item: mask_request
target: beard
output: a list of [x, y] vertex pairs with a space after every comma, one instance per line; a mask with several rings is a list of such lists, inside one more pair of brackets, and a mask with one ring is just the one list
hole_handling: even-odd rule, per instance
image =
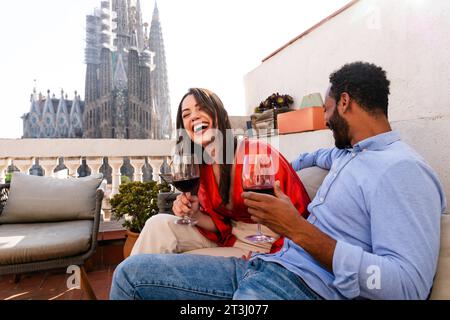
[[349, 137], [349, 127], [348, 123], [344, 118], [340, 116], [336, 108], [333, 113], [327, 124], [329, 128], [333, 131], [333, 136], [335, 140], [335, 146], [339, 149], [345, 149], [352, 148], [351, 141]]

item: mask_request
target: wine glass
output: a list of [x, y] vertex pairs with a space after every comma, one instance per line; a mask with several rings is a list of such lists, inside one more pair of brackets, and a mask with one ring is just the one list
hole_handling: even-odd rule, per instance
[[[197, 195], [200, 182], [200, 170], [196, 155], [192, 154], [190, 155], [174, 155], [172, 161], [171, 168], [172, 176], [172, 180], [171, 182], [174, 187], [184, 193], [190, 192], [192, 196], [193, 195]], [[195, 225], [196, 221], [189, 216], [185, 214], [183, 217], [175, 221], [176, 224], [187, 225]]]
[[[245, 192], [253, 192], [274, 195], [275, 173], [273, 160], [271, 154], [257, 154], [255, 155], [245, 155], [243, 160], [242, 179], [242, 185]], [[247, 240], [256, 243], [270, 243], [275, 241], [275, 238], [263, 234], [261, 230], [261, 226], [258, 222], [257, 227], [257, 234], [246, 237]]]

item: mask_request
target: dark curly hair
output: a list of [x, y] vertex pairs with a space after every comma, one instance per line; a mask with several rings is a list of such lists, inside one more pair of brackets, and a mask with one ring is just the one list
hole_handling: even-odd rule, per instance
[[381, 112], [388, 118], [388, 108], [390, 89], [389, 90], [390, 82], [386, 77], [386, 73], [382, 68], [370, 63], [364, 62], [353, 62], [344, 66], [330, 75], [330, 84], [331, 82], [330, 95], [338, 103], [343, 92], [347, 92], [362, 108], [371, 114], [375, 115]]

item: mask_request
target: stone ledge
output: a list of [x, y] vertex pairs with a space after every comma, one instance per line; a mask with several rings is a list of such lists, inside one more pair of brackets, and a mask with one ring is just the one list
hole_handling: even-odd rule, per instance
[[101, 221], [100, 223], [98, 236], [97, 239], [98, 241], [117, 240], [125, 239], [125, 236], [126, 230], [122, 225], [123, 221]]

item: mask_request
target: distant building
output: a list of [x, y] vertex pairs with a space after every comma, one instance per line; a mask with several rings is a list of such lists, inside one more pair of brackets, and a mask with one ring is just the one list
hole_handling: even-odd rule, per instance
[[75, 96], [73, 100], [68, 100], [68, 96], [61, 92], [61, 96], [58, 100], [54, 95], [50, 98], [50, 90], [45, 97], [40, 94], [37, 97], [35, 89], [31, 97], [31, 105], [30, 112], [26, 114], [22, 117], [23, 121], [23, 138], [83, 138], [83, 114], [85, 106], [83, 101], [80, 100], [80, 96], [75, 92]]
[[23, 116], [23, 138], [95, 138], [140, 139], [170, 139], [172, 135], [172, 122], [164, 44], [157, 5], [155, 5], [150, 31], [148, 31], [148, 24], [143, 23], [140, 0], [112, 0], [101, 2], [101, 9], [95, 9], [93, 14], [86, 17], [86, 39], [85, 60], [86, 64], [85, 97], [83, 102], [77, 94], [71, 102], [62, 92], [60, 100], [50, 96], [50, 91], [46, 97], [36, 96], [35, 89], [31, 99], [30, 112]]
[[85, 57], [87, 66], [86, 77], [86, 93], [85, 98], [86, 108], [84, 116], [84, 137], [89, 138], [156, 139], [170, 139], [172, 134], [172, 126], [168, 88], [164, 46], [159, 18], [158, 7], [155, 5], [149, 38], [147, 37], [148, 25], [142, 23], [142, 15], [139, 0], [133, 4], [131, 0], [102, 1], [100, 11], [96, 10], [94, 14], [87, 16], [87, 32]]

